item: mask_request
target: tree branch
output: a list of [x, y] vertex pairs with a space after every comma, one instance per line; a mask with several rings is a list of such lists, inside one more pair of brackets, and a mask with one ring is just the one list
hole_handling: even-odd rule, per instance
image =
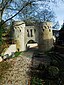
[[12, 0], [8, 1], [7, 1], [5, 5], [2, 9], [2, 11], [5, 9], [9, 2], [10, 2], [11, 4]]
[[9, 20], [13, 18], [19, 13], [27, 6], [31, 4], [33, 1], [29, 2], [27, 2], [18, 12], [8, 19], [1, 24], [2, 25], [8, 21]]
[[7, 9], [13, 10], [17, 10], [18, 12], [18, 9], [13, 9], [15, 8], [8, 7]]

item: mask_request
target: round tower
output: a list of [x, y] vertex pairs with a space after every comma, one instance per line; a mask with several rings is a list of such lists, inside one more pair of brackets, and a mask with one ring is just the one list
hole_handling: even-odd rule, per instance
[[14, 29], [14, 38], [16, 42], [16, 45], [17, 51], [25, 51], [26, 47], [25, 49], [24, 40], [25, 28], [25, 23], [22, 21], [16, 21], [13, 23]]
[[40, 27], [39, 32], [39, 50], [43, 52], [50, 50], [53, 46], [53, 40], [52, 27], [52, 23], [50, 22], [43, 22]]

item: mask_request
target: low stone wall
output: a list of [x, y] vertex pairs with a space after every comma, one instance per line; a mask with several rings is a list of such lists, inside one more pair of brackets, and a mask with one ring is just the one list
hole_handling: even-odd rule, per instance
[[6, 49], [6, 50], [2, 52], [2, 55], [4, 55], [8, 54], [10, 56], [12, 53], [17, 51], [16, 48], [16, 44], [12, 44], [7, 48]]

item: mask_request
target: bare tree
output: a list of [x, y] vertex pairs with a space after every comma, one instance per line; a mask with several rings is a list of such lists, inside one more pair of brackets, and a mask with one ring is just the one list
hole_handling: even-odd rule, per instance
[[[1, 37], [2, 37], [2, 28], [3, 28], [2, 26], [3, 26], [3, 24], [14, 18], [14, 17], [16, 17], [18, 14], [21, 15], [21, 18], [24, 17], [23, 19], [31, 19], [32, 18], [33, 19], [34, 18], [35, 19], [35, 16], [36, 16], [36, 20], [38, 19], [38, 16], [37, 15], [39, 15], [39, 19], [41, 19], [41, 17], [40, 16], [43, 16], [45, 14], [45, 15], [47, 15], [47, 13], [49, 13], [50, 14], [50, 12], [48, 12], [46, 13], [45, 9], [44, 11], [43, 10], [40, 12], [40, 10], [37, 10], [41, 6], [41, 7], [46, 8], [44, 7], [44, 3], [46, 3], [46, 6], [49, 9], [49, 6], [48, 5], [50, 2], [55, 3], [55, 4], [58, 3], [58, 0], [0, 0], [0, 5], [2, 6], [0, 8], [1, 8], [1, 22], [0, 22], [0, 41], [1, 41]], [[2, 22], [2, 18], [4, 20], [4, 22]], [[59, 0], [59, 1], [64, 1], [64, 0]], [[47, 17], [50, 17], [50, 16], [47, 16]], [[40, 12], [41, 14], [38, 13]], [[46, 18], [46, 16], [44, 18]], [[51, 17], [53, 17], [52, 15]], [[44, 14], [42, 15], [42, 14]], [[5, 15], [7, 15], [5, 16]], [[31, 15], [29, 16], [29, 15]], [[33, 15], [35, 15], [33, 16]], [[3, 18], [3, 17], [5, 17]], [[36, 11], [37, 11], [37, 12]], [[39, 11], [39, 12], [38, 11]], [[42, 12], [42, 13], [41, 12]], [[25, 15], [25, 16], [24, 15]]]
[[[49, 9], [48, 3], [49, 4], [51, 2], [55, 4], [59, 3], [58, 2], [58, 0], [1, 0], [1, 7], [2, 5], [1, 15], [3, 18], [3, 15], [6, 15], [4, 20], [6, 21], [4, 23], [10, 20], [18, 15], [18, 14], [22, 16], [21, 19], [22, 17], [26, 18], [27, 17], [28, 19], [29, 15], [31, 16], [34, 11], [35, 14], [34, 10], [37, 11], [35, 10], [39, 11], [41, 9], [37, 10], [37, 9], [41, 7], [45, 8], [45, 7]], [[59, 2], [64, 1], [64, 0], [59, 0]], [[10, 13], [9, 14], [9, 12], [10, 12]], [[24, 16], [23, 17], [23, 15], [24, 15]]]

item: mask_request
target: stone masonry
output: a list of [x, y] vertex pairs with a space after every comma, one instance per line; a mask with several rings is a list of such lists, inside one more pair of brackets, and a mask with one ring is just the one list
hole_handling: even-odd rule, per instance
[[17, 21], [13, 23], [14, 31], [14, 38], [16, 42], [16, 45], [17, 51], [24, 51], [28, 48], [26, 47], [28, 42], [31, 40], [32, 40], [38, 43], [40, 51], [41, 50], [42, 51], [46, 51], [52, 48], [53, 46], [53, 40], [52, 27], [52, 23], [50, 22], [43, 22], [39, 27], [35, 26], [26, 26], [26, 24], [22, 21]]

